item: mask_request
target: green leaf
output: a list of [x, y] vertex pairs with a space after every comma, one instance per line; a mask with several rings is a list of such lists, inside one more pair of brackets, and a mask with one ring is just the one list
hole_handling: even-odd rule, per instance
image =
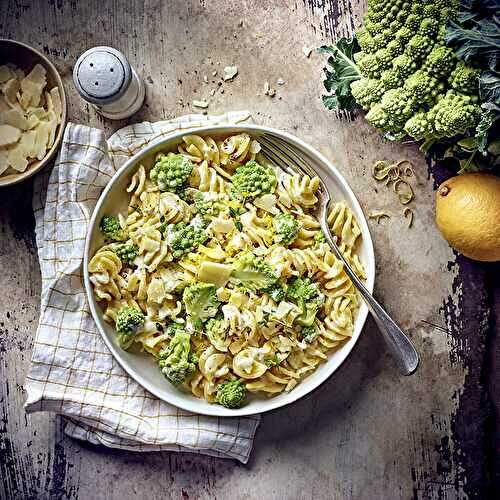
[[489, 102], [482, 105], [483, 112], [480, 120], [476, 128], [476, 133], [475, 137], [477, 141], [478, 149], [485, 156], [489, 150], [488, 145], [488, 138], [490, 131], [495, 123], [500, 117], [500, 107], [492, 102]]
[[358, 68], [353, 59], [353, 55], [361, 50], [355, 38], [349, 39], [343, 38], [338, 41], [336, 45], [328, 46], [323, 46], [318, 49], [318, 53], [329, 55], [327, 63], [330, 66], [324, 69], [325, 73], [324, 85], [326, 90], [333, 94], [323, 96], [323, 104], [329, 109], [338, 109], [351, 110], [359, 107], [351, 94], [350, 85], [353, 81], [359, 80], [362, 76]]
[[480, 97], [482, 102], [492, 102], [500, 104], [500, 73], [494, 71], [488, 70], [490, 71], [483, 71], [480, 76], [479, 81], [479, 91]]
[[491, 69], [495, 69], [499, 63], [500, 45], [500, 32], [498, 19], [484, 19], [474, 25], [472, 29], [464, 28], [451, 20], [446, 28], [445, 39], [447, 45], [455, 46], [456, 55], [467, 62], [477, 65], [486, 65]]

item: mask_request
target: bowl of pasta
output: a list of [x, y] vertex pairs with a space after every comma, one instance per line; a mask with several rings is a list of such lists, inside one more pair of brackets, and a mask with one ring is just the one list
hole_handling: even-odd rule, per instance
[[367, 317], [367, 308], [323, 237], [315, 210], [318, 203], [318, 178], [286, 173], [264, 156], [258, 138], [267, 133], [283, 140], [309, 164], [327, 186], [333, 199], [328, 220], [333, 234], [338, 237], [343, 255], [372, 292], [375, 269], [372, 241], [361, 207], [342, 175], [325, 157], [296, 137], [280, 131], [254, 125], [235, 126], [213, 126], [173, 135], [151, 145], [130, 159], [114, 176], [101, 196], [94, 211], [87, 236], [84, 261], [84, 280], [92, 315], [109, 349], [128, 374], [154, 395], [185, 410], [207, 415], [232, 416], [257, 414], [289, 404], [312, 391], [336, 371], [354, 347]]

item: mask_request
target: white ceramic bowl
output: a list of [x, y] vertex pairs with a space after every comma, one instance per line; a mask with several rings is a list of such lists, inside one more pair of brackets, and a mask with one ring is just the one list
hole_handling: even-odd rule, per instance
[[[360, 334], [369, 311], [363, 302], [357, 314], [352, 338], [343, 344], [341, 348], [329, 355], [328, 361], [320, 365], [315, 372], [300, 382], [292, 391], [270, 398], [249, 395], [247, 403], [240, 409], [230, 410], [197, 398], [189, 392], [185, 392], [175, 388], [163, 377], [151, 355], [132, 353], [122, 350], [117, 343], [114, 328], [103, 320], [103, 311], [94, 297], [88, 271], [88, 262], [103, 242], [99, 229], [99, 223], [103, 215], [126, 209], [129, 196], [124, 191], [139, 164], [149, 168], [152, 164], [155, 153], [159, 151], [175, 151], [187, 131], [183, 131], [149, 146], [129, 160], [113, 177], [102, 194], [93, 213], [86, 241], [84, 260], [84, 276], [85, 286], [93, 317], [107, 345], [117, 360], [126, 372], [147, 390], [161, 399], [185, 410], [201, 414], [219, 416], [239, 416], [257, 414], [272, 410], [291, 403], [304, 396], [316, 388], [335, 372], [352, 350]], [[353, 211], [362, 232], [362, 240], [359, 250], [360, 257], [366, 269], [367, 278], [366, 285], [369, 290], [373, 290], [375, 267], [373, 247], [367, 224], [358, 201], [342, 175], [325, 157], [296, 137], [281, 131], [255, 125], [241, 125], [239, 126], [214, 126], [197, 129], [193, 132], [200, 135], [216, 135], [221, 136], [245, 132], [257, 138], [264, 132], [270, 132], [283, 139], [300, 150], [327, 185], [334, 200], [344, 200]]]

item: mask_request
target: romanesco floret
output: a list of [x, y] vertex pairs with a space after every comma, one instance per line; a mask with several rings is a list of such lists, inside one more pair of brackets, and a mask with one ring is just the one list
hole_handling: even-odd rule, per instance
[[201, 328], [201, 324], [210, 318], [216, 315], [220, 304], [217, 298], [215, 285], [211, 283], [198, 282], [185, 288], [183, 292], [182, 300], [191, 323], [195, 329]]
[[189, 177], [193, 168], [192, 162], [187, 158], [181, 154], [169, 153], [166, 155], [160, 154], [150, 172], [150, 178], [158, 186], [161, 191], [167, 191], [175, 193], [179, 193], [185, 189]]
[[390, 129], [402, 127], [404, 123], [411, 115], [415, 109], [415, 100], [411, 94], [403, 88], [396, 89], [392, 89], [387, 91], [382, 98], [380, 105], [390, 118], [393, 123]]
[[[386, 90], [395, 89], [401, 87], [403, 83], [403, 77], [393, 68], [382, 72], [381, 76], [380, 81], [374, 80], [375, 83], [380, 85], [384, 91]], [[379, 96], [377, 100], [372, 102], [380, 101], [381, 96]], [[359, 100], [358, 103], [362, 104]]]
[[178, 329], [168, 345], [159, 353], [158, 360], [159, 366], [162, 372], [169, 382], [176, 386], [185, 382], [188, 378], [194, 374], [198, 361], [196, 356], [191, 352], [190, 335], [182, 329]]
[[233, 264], [233, 270], [231, 273], [231, 281], [235, 282], [245, 289], [251, 291], [263, 290], [269, 288], [277, 282], [278, 277], [273, 271], [269, 264], [268, 264], [260, 257], [255, 256], [254, 254], [248, 253], [237, 259]]
[[277, 179], [275, 173], [271, 168], [265, 167], [254, 161], [249, 161], [244, 165], [237, 168], [232, 178], [232, 194], [236, 197], [245, 199], [259, 196], [262, 194], [271, 193], [276, 189]]
[[119, 310], [116, 317], [116, 330], [118, 334], [118, 342], [123, 349], [128, 349], [131, 345], [138, 330], [144, 325], [145, 317], [143, 313], [134, 307], [125, 306], [120, 309]]
[[387, 48], [380, 48], [375, 54], [379, 64], [379, 67], [381, 71], [387, 69], [391, 66], [392, 60], [392, 56], [390, 52]]
[[204, 326], [205, 326], [205, 334], [213, 346], [222, 351], [227, 351], [227, 346], [226, 341], [229, 328], [229, 322], [225, 320], [222, 315], [218, 315], [214, 318], [208, 319]]
[[390, 131], [394, 129], [392, 129], [393, 123], [391, 119], [381, 106], [379, 103], [374, 104], [366, 115], [365, 118], [371, 125], [383, 131]]
[[438, 137], [450, 137], [459, 134], [464, 134], [467, 130], [476, 126], [481, 116], [481, 109], [479, 105], [473, 104], [470, 96], [448, 92], [444, 98], [438, 101], [436, 105], [428, 113], [434, 117], [434, 128]]
[[405, 53], [394, 58], [393, 63], [393, 69], [401, 78], [405, 78], [415, 72], [418, 66], [416, 62], [407, 55]]
[[217, 391], [216, 399], [216, 403], [217, 403], [227, 408], [232, 409], [240, 408], [244, 401], [246, 393], [246, 387], [242, 380], [238, 379], [226, 382], [219, 385]]
[[299, 334], [302, 339], [309, 343], [313, 342], [316, 338], [318, 334], [318, 333], [314, 325], [309, 325], [311, 326], [303, 326]]
[[416, 61], [422, 61], [432, 49], [434, 44], [434, 43], [428, 36], [417, 34], [411, 38], [406, 47], [405, 52], [409, 57]]
[[445, 46], [435, 46], [428, 56], [423, 67], [428, 72], [437, 77], [441, 77], [449, 74], [453, 69], [456, 63], [456, 57], [453, 50]]
[[439, 28], [439, 20], [432, 18], [424, 18], [421, 22], [418, 31], [418, 33], [424, 36], [430, 37], [434, 37], [437, 33]]
[[317, 313], [322, 306], [325, 299], [324, 295], [320, 292], [317, 284], [312, 282], [310, 278], [294, 278], [288, 283], [287, 292], [287, 296], [293, 300], [303, 312], [296, 319], [297, 323], [302, 326], [309, 326], [313, 325]]
[[404, 130], [408, 135], [417, 140], [419, 140], [430, 136], [434, 133], [432, 122], [429, 118], [429, 114], [424, 111], [419, 111], [412, 116], [405, 124]]
[[480, 71], [469, 66], [462, 61], [460, 61], [450, 75], [449, 81], [452, 88], [461, 93], [468, 94], [472, 94], [477, 92], [479, 79]]
[[204, 216], [208, 215], [212, 216], [217, 215], [220, 210], [220, 205], [217, 200], [211, 197], [211, 193], [196, 191], [192, 197], [196, 211], [200, 214]]
[[356, 100], [363, 108], [367, 109], [374, 103], [379, 101], [383, 94], [383, 87], [380, 80], [363, 78], [355, 81], [351, 85], [351, 93]]
[[410, 96], [418, 103], [427, 102], [431, 100], [435, 97], [435, 90], [437, 89], [438, 81], [423, 70], [418, 70], [406, 79], [404, 86]]
[[115, 241], [119, 242], [126, 241], [128, 237], [127, 232], [123, 230], [117, 216], [103, 216], [100, 223], [100, 229], [104, 236], [108, 240]]
[[170, 338], [174, 337], [176, 333], [180, 330], [184, 331], [185, 329], [185, 325], [179, 323], [173, 322], [169, 324], [168, 324], [164, 330], [164, 333], [168, 335]]
[[276, 284], [263, 291], [275, 302], [280, 302], [284, 300], [286, 296], [286, 292], [284, 288], [277, 283]]
[[376, 54], [366, 54], [358, 60], [357, 64], [359, 69], [363, 75], [369, 78], [380, 78], [381, 70], [382, 69]]
[[404, 26], [403, 26], [396, 32], [395, 39], [400, 41], [405, 44], [412, 38], [413, 34], [413, 33], [408, 27]]
[[138, 248], [136, 244], [130, 243], [124, 243], [116, 246], [114, 250], [115, 252], [122, 262], [130, 264], [134, 261], [138, 254]]
[[196, 250], [200, 244], [204, 243], [208, 237], [202, 225], [197, 224], [191, 223], [190, 225], [183, 222], [168, 226], [167, 231], [167, 240], [171, 248], [174, 259], [179, 259], [185, 254]]
[[322, 230], [321, 230], [317, 232], [314, 237], [315, 245], [316, 246], [327, 242], [326, 238]]
[[293, 215], [289, 213], [280, 213], [274, 217], [273, 222], [276, 233], [275, 234], [275, 239], [276, 243], [286, 246], [290, 244], [297, 238], [301, 225], [297, 219]]
[[420, 24], [422, 20], [420, 16], [414, 13], [412, 13], [406, 18], [405, 25], [407, 28], [413, 32], [417, 32], [420, 26]]
[[402, 54], [404, 50], [404, 45], [400, 39], [395, 39], [390, 41], [387, 45], [387, 50], [389, 54], [390, 54], [392, 59]]
[[372, 37], [370, 33], [366, 29], [362, 28], [356, 33], [356, 37], [359, 44], [363, 52], [375, 52], [375, 45]]

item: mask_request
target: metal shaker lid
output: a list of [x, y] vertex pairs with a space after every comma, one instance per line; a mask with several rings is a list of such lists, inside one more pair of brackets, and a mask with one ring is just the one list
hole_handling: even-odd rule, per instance
[[78, 59], [74, 67], [73, 74], [74, 83], [79, 93], [85, 100], [97, 105], [104, 105], [112, 103], [118, 99], [124, 94], [128, 87], [131, 79], [131, 67], [124, 55], [117, 50], [110, 47], [95, 47], [83, 53]]

